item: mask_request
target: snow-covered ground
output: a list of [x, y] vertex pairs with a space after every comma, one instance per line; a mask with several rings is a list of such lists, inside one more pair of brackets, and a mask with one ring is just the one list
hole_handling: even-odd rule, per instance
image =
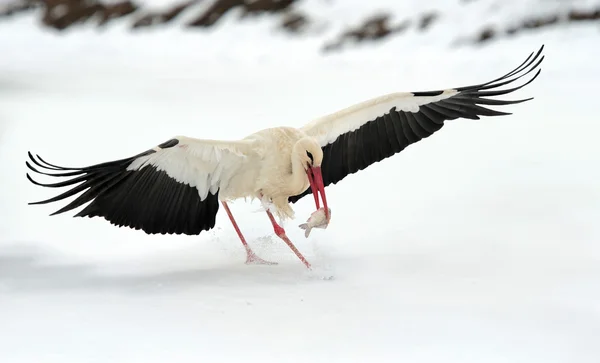
[[[595, 97], [600, 79], [598, 32], [595, 27], [577, 26], [523, 35], [478, 48], [447, 49], [434, 34], [399, 38], [326, 57], [317, 54], [321, 42], [270, 35], [270, 26], [241, 25], [235, 30], [222, 28], [209, 37], [174, 29], [125, 35], [118, 26], [99, 33], [91, 29], [59, 35], [31, 28], [31, 17], [15, 17], [0, 26], [0, 362], [124, 362], [384, 362], [589, 363], [600, 361], [600, 127]], [[280, 262], [277, 266], [245, 266], [244, 252], [224, 212], [219, 213], [216, 229], [200, 236], [149, 236], [137, 231], [116, 228], [99, 219], [72, 219], [71, 214], [49, 217], [60, 205], [27, 206], [56, 192], [31, 185], [25, 177], [28, 150], [55, 164], [79, 166], [133, 155], [180, 133], [203, 138], [237, 138], [264, 127], [283, 125], [299, 126], [313, 118], [385, 92], [428, 90], [483, 82], [508, 72], [543, 43], [546, 47], [540, 78], [510, 98], [536, 97], [530, 102], [509, 107], [512, 116], [450, 122], [441, 132], [327, 189], [333, 218], [328, 230], [315, 230], [307, 240], [298, 227], [315, 208], [309, 197], [295, 205], [297, 219], [285, 225], [292, 240], [316, 267], [308, 272], [285, 245], [278, 240], [258, 203], [235, 202], [231, 207], [250, 243], [262, 257]]]

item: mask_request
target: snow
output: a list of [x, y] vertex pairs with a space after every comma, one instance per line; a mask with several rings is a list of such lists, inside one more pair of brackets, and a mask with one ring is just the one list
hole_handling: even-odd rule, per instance
[[[598, 362], [600, 358], [600, 167], [599, 125], [594, 97], [600, 76], [597, 27], [580, 25], [528, 33], [480, 47], [451, 48], [438, 38], [443, 29], [419, 36], [404, 36], [325, 57], [317, 52], [325, 36], [295, 40], [270, 33], [272, 22], [262, 19], [237, 27], [223, 26], [209, 36], [174, 28], [126, 35], [118, 25], [99, 33], [90, 28], [64, 34], [32, 28], [33, 17], [22, 16], [0, 23], [0, 186], [0, 362], [233, 362], [240, 361], [327, 362]], [[242, 246], [224, 213], [219, 213], [215, 230], [199, 236], [150, 236], [96, 219], [73, 219], [70, 214], [48, 217], [60, 205], [28, 206], [27, 202], [43, 199], [57, 192], [32, 185], [25, 179], [27, 151], [37, 153], [51, 163], [78, 166], [133, 155], [179, 134], [208, 138], [238, 138], [264, 127], [280, 125], [300, 126], [311, 119], [382, 93], [436, 89], [482, 82], [506, 73], [542, 44], [546, 45], [541, 77], [510, 98], [536, 97], [530, 102], [509, 107], [512, 116], [450, 122], [437, 134], [326, 189], [333, 220], [328, 230], [314, 230], [307, 240], [299, 227], [315, 208], [309, 197], [294, 206], [298, 218], [285, 224], [289, 236], [316, 268], [309, 272], [276, 236], [258, 202], [235, 202], [231, 208], [248, 240], [260, 256], [280, 263], [276, 266], [245, 266]]]

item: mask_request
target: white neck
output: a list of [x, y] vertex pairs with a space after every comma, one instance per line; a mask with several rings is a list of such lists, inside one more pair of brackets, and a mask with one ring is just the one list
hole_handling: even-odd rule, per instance
[[308, 180], [306, 172], [300, 158], [301, 153], [305, 152], [301, 146], [301, 142], [297, 142], [294, 146], [291, 154], [292, 172], [290, 183], [290, 189], [294, 191], [298, 191], [298, 195], [305, 190], [308, 184]]

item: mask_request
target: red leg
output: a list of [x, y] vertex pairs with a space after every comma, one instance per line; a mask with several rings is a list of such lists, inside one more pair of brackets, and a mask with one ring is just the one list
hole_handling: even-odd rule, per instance
[[306, 266], [309, 270], [312, 267], [306, 259], [299, 251], [289, 239], [286, 234], [284, 229], [276, 222], [274, 217], [268, 209], [266, 212], [271, 220], [274, 230], [278, 237], [282, 239], [292, 250], [297, 256]]
[[237, 224], [232, 214], [228, 205], [225, 201], [221, 202], [229, 217], [233, 226], [237, 233], [247, 253], [247, 257], [246, 264], [264, 264], [273, 265], [278, 264], [275, 262], [267, 261], [257, 256], [249, 246], [246, 241]]

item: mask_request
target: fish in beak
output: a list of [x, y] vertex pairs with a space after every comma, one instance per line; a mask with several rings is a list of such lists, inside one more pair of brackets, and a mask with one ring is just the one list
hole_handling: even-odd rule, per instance
[[313, 196], [315, 200], [316, 209], [320, 209], [319, 194], [323, 202], [325, 213], [326, 218], [328, 221], [330, 217], [324, 188], [324, 184], [321, 171], [321, 167], [310, 167], [306, 170], [308, 177]]

